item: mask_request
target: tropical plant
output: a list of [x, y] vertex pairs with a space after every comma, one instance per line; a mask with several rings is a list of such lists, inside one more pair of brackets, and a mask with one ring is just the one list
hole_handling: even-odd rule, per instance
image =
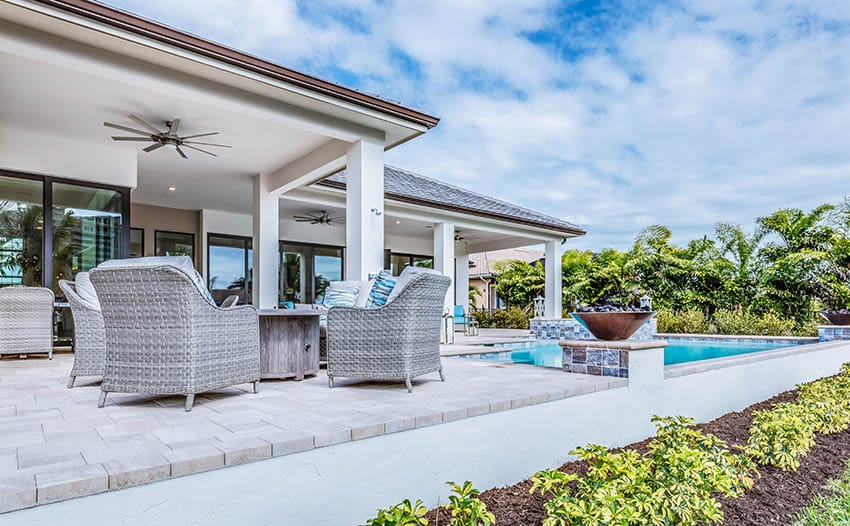
[[449, 502], [446, 507], [450, 511], [452, 518], [449, 526], [489, 526], [495, 523], [495, 518], [493, 514], [488, 511], [485, 504], [476, 497], [480, 494], [479, 490], [475, 489], [470, 481], [466, 481], [462, 484], [458, 484], [451, 482], [447, 482], [451, 489], [453, 494], [449, 496]]
[[370, 519], [366, 522], [366, 526], [423, 526], [428, 524], [428, 520], [425, 516], [427, 513], [427, 509], [420, 499], [411, 504], [411, 500], [406, 499], [401, 502], [388, 508], [379, 510], [378, 509], [376, 517]]

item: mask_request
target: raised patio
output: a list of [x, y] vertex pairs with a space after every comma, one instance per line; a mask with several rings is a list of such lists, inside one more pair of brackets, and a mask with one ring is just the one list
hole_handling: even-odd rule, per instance
[[408, 394], [402, 384], [338, 380], [336, 389], [328, 389], [324, 373], [304, 381], [263, 381], [259, 394], [250, 393], [250, 385], [197, 396], [195, 409], [190, 413], [183, 411], [184, 398], [113, 394], [104, 409], [97, 409], [99, 386], [91, 379], [81, 378], [74, 390], [66, 387], [73, 355], [58, 352], [54, 358], [3, 359], [0, 363], [0, 513], [30, 507], [299, 452], [394, 433], [626, 386], [627, 380], [568, 374], [543, 368], [444, 359], [447, 382], [439, 382], [437, 375], [416, 379], [414, 394]]

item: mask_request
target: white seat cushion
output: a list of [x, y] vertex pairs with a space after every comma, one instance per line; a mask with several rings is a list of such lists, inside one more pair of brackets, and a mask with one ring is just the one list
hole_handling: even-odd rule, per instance
[[192, 260], [187, 256], [151, 256], [147, 257], [124, 259], [115, 259], [106, 261], [97, 266], [100, 268], [145, 268], [167, 266], [173, 267], [183, 272], [195, 285], [204, 298], [213, 305], [215, 305], [213, 298], [205, 285], [202, 277], [194, 267]]
[[407, 266], [398, 277], [395, 287], [392, 290], [387, 299], [388, 303], [394, 300], [404, 289], [417, 274], [433, 274], [442, 276], [442, 273], [436, 270], [430, 268]]
[[99, 311], [100, 307], [99, 301], [97, 297], [96, 291], [90, 279], [88, 272], [80, 272], [76, 274], [74, 283], [77, 294], [81, 299], [92, 307]]

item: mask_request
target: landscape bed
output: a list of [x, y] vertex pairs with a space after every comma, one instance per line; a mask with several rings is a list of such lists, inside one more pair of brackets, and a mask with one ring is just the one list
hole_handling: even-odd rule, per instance
[[[821, 492], [829, 481], [841, 475], [850, 456], [850, 428], [833, 434], [818, 434], [815, 439], [816, 445], [802, 458], [800, 467], [795, 471], [784, 471], [776, 467], [758, 466], [759, 474], [752, 488], [738, 498], [721, 500], [724, 517], [722, 524], [728, 526], [761, 526], [767, 524], [793, 525], [801, 511]], [[531, 481], [525, 480], [514, 485], [483, 491], [479, 498], [494, 515], [499, 526], [523, 526], [540, 525], [546, 517], [544, 506], [545, 499], [538, 493], [530, 493]], [[732, 412], [706, 423], [693, 426], [703, 432], [710, 433], [731, 445], [746, 445], [754, 411], [770, 408], [779, 403], [795, 401], [799, 390], [795, 389], [780, 394], [738, 412]], [[436, 508], [428, 513], [429, 524], [449, 524], [451, 518], [445, 509]], [[587, 463], [580, 460], [566, 463], [558, 469], [565, 472], [583, 475], [587, 472]], [[629, 449], [645, 451], [650, 438], [613, 451]]]

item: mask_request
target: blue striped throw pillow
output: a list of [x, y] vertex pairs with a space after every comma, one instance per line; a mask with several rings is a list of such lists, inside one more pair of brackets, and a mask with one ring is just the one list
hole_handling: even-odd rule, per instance
[[386, 304], [389, 296], [397, 282], [397, 278], [390, 273], [382, 270], [376, 278], [371, 290], [365, 306], [367, 308], [377, 308]]
[[328, 287], [325, 292], [324, 301], [323, 299], [322, 305], [329, 308], [332, 307], [354, 307], [359, 292], [358, 288], [343, 287], [335, 288]]

